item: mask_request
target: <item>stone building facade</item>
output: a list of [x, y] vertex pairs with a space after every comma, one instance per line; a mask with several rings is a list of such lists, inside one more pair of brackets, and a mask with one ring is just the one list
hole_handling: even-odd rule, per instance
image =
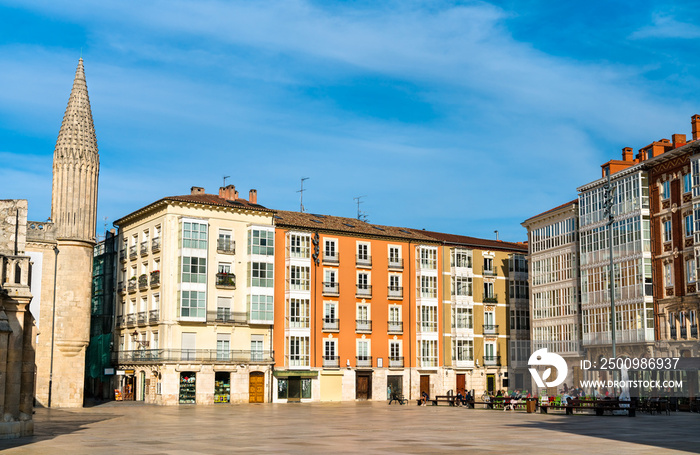
[[0, 200], [0, 417], [0, 439], [15, 438], [33, 435], [33, 413], [35, 358], [35, 343], [36, 329], [30, 307], [32, 296], [29, 286], [31, 271], [31, 261], [24, 251], [26, 242], [27, 222], [27, 200]]

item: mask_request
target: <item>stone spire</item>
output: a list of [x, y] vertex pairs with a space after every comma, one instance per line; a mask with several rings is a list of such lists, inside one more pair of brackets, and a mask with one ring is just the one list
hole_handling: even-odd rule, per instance
[[83, 66], [83, 59], [80, 57], [72, 89], [54, 151], [53, 168], [52, 205], [51, 216], [56, 228], [57, 238], [94, 242], [95, 236], [99, 157], [96, 137]]

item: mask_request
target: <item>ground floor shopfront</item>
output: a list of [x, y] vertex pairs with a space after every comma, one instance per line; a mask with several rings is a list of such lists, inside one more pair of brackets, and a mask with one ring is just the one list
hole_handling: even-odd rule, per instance
[[271, 369], [266, 365], [248, 365], [174, 364], [155, 364], [151, 365], [120, 365], [116, 382], [115, 396], [125, 401], [132, 400], [164, 405], [197, 404], [262, 403], [271, 401]]
[[408, 399], [418, 399], [424, 391], [430, 396], [463, 393], [467, 391], [481, 395], [486, 389], [494, 393], [507, 383], [507, 369], [485, 369], [459, 370], [441, 367], [433, 369], [388, 369], [384, 368], [364, 369], [328, 369], [294, 370], [275, 369], [272, 375], [273, 401], [282, 403], [328, 401], [351, 401], [360, 400], [387, 401], [393, 392]]

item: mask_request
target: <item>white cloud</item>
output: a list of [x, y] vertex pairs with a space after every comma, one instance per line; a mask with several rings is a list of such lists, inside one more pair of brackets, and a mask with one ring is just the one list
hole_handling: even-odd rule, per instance
[[640, 28], [630, 35], [630, 39], [647, 39], [660, 38], [683, 39], [695, 39], [700, 37], [700, 26], [691, 23], [678, 21], [672, 15], [664, 13], [654, 13], [652, 16], [652, 24]]

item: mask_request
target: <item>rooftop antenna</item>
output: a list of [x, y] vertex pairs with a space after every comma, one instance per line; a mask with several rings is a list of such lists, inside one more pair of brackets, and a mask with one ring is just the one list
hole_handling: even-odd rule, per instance
[[498, 242], [499, 238], [499, 232], [498, 230], [494, 230], [494, 232], [496, 235], [496, 239]]
[[307, 177], [303, 178], [301, 178], [301, 188], [296, 192], [300, 193], [300, 212], [304, 213], [303, 198], [303, 192], [305, 191], [304, 186], [304, 181], [310, 179]]
[[230, 176], [223, 176], [223, 186], [225, 189], [226, 185], [226, 179], [230, 178]]
[[357, 207], [357, 219], [361, 221], [367, 222], [368, 221], [366, 213], [362, 212], [360, 209], [360, 204], [364, 202], [360, 199], [366, 197], [366, 195], [361, 196], [356, 197], [352, 198], [356, 201]]

